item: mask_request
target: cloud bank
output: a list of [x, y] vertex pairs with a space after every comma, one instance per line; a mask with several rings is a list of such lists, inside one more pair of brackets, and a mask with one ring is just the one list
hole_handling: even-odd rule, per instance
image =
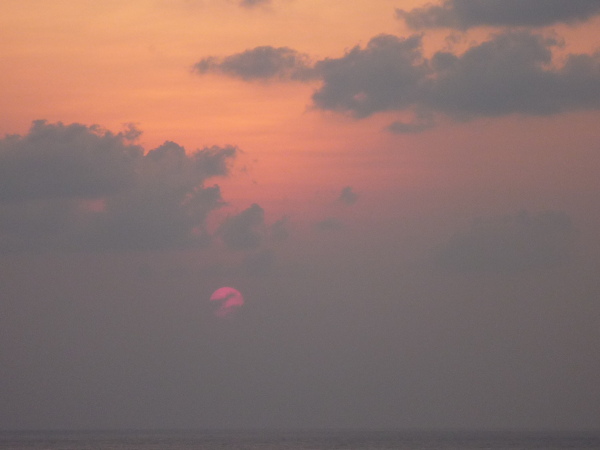
[[221, 59], [205, 58], [195, 65], [197, 73], [216, 72], [248, 80], [288, 80], [305, 81], [316, 78], [321, 83], [312, 96], [313, 105], [318, 109], [347, 114], [360, 119], [385, 111], [411, 111], [414, 117], [412, 121], [396, 121], [387, 128], [395, 133], [412, 133], [426, 130], [435, 126], [435, 114], [441, 114], [457, 120], [518, 114], [543, 116], [569, 111], [600, 108], [600, 51], [592, 54], [568, 54], [560, 61], [554, 60], [553, 50], [562, 44], [557, 39], [525, 31], [504, 31], [462, 53], [439, 51], [428, 58], [423, 53], [421, 35], [415, 35], [405, 38], [389, 35], [379, 35], [370, 40], [365, 47], [356, 46], [338, 58], [326, 58], [309, 65], [308, 58], [288, 48], [260, 47]]
[[217, 176], [226, 176], [238, 150], [232, 146], [206, 148], [189, 153], [176, 143], [168, 141], [145, 154], [142, 148], [133, 142], [140, 132], [133, 127], [116, 134], [95, 125], [52, 123], [35, 121], [26, 136], [12, 135], [0, 140], [0, 251], [43, 250], [134, 249], [176, 248], [205, 244], [209, 238], [205, 225], [206, 215], [223, 204], [218, 186], [205, 186], [206, 179]]
[[600, 13], [600, 2], [595, 0], [446, 0], [440, 5], [429, 5], [408, 11], [401, 9], [396, 10], [397, 17], [405, 22], [409, 28], [416, 30], [431, 28], [449, 28], [463, 30], [479, 26], [518, 26], [541, 27], [561, 23], [570, 23], [584, 21]]

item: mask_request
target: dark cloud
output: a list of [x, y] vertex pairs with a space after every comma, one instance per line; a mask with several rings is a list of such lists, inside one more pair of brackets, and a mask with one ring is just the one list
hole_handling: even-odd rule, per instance
[[[550, 38], [524, 31], [499, 33], [460, 54], [444, 51], [437, 52], [430, 58], [424, 58], [420, 36], [402, 38], [390, 35], [381, 35], [374, 38], [363, 48], [356, 46], [340, 58], [329, 58], [319, 61], [310, 70], [305, 60], [298, 64], [295, 51], [260, 47], [218, 62], [207, 59], [197, 64], [197, 70], [203, 72], [214, 70], [247, 79], [300, 78], [296, 69], [319, 78], [322, 83], [312, 96], [315, 108], [349, 114], [357, 118], [363, 118], [382, 111], [411, 111], [414, 119], [407, 121], [395, 121], [387, 129], [396, 133], [416, 133], [432, 128], [435, 124], [435, 113], [441, 113], [460, 120], [470, 119], [479, 116], [490, 117], [512, 114], [547, 115], [576, 110], [600, 108], [600, 51], [593, 54], [568, 54], [561, 62], [553, 60], [553, 49], [562, 44], [555, 38]], [[279, 56], [264, 58], [275, 63], [257, 63], [262, 53]]]
[[408, 11], [400, 9], [396, 10], [397, 17], [403, 20], [410, 28], [415, 29], [446, 27], [464, 30], [475, 26], [526, 26], [541, 27], [558, 23], [569, 23], [586, 20], [600, 13], [600, 3], [596, 0], [451, 0], [446, 0], [440, 5], [429, 5]]
[[133, 181], [136, 161], [141, 158], [142, 149], [132, 143], [132, 138], [137, 137], [135, 128], [129, 128], [126, 132], [114, 134], [95, 125], [90, 127], [79, 124], [65, 125], [61, 123], [49, 124], [44, 120], [34, 121], [27, 135], [23, 136], [15, 135], [6, 137], [0, 141], [0, 201], [17, 201], [61, 197], [94, 198], [117, 193], [129, 187]]
[[234, 77], [241, 78], [247, 81], [276, 79], [283, 80], [307, 80], [313, 76], [311, 66], [307, 55], [300, 53], [295, 50], [285, 47], [260, 46], [249, 50], [220, 59], [215, 57], [204, 58], [194, 65], [194, 70], [201, 74], [212, 72], [221, 73]]
[[439, 265], [450, 270], [499, 271], [512, 271], [553, 266], [566, 262], [572, 249], [575, 231], [569, 216], [563, 212], [547, 211], [535, 214], [522, 211], [513, 215], [475, 220], [469, 229], [454, 236], [437, 256]]
[[431, 107], [453, 115], [475, 115], [494, 116], [515, 113], [543, 115], [576, 109], [600, 109], [600, 52], [593, 55], [569, 55], [561, 67], [552, 67], [552, 47], [559, 45], [555, 39], [548, 39], [526, 32], [498, 34], [491, 40], [471, 48], [462, 55], [458, 56], [445, 52], [437, 52], [430, 61], [436, 77], [424, 99]]
[[237, 250], [245, 250], [258, 248], [263, 240], [264, 229], [265, 225], [264, 220], [264, 210], [257, 204], [252, 204], [250, 207], [238, 214], [227, 219], [221, 226], [219, 232], [222, 239], [229, 248]]
[[328, 58], [316, 63], [315, 69], [324, 83], [313, 95], [314, 104], [321, 109], [349, 112], [358, 117], [366, 117], [378, 111], [407, 108], [417, 102], [422, 89], [421, 85], [430, 71], [428, 66], [421, 53], [421, 40], [419, 35], [404, 39], [389, 35], [381, 35], [372, 39], [365, 48], [355, 47], [340, 58]]
[[358, 117], [364, 117], [379, 111], [392, 110], [417, 110], [416, 120], [410, 123], [396, 122], [389, 127], [394, 132], [412, 132], [425, 130], [433, 126], [432, 112], [440, 112], [462, 119], [478, 116], [496, 116], [516, 113], [542, 115], [578, 109], [600, 109], [600, 53], [568, 55], [562, 66], [552, 65], [552, 47], [559, 45], [556, 40], [525, 32], [510, 32], [497, 35], [459, 55], [448, 52], [437, 52], [429, 61], [423, 58], [420, 47], [420, 38], [403, 39], [392, 36], [381, 36], [373, 39], [365, 49], [355, 48], [339, 59], [326, 60], [316, 65], [323, 77], [323, 85], [313, 96], [314, 104], [322, 109], [346, 112]]
[[107, 202], [108, 213], [103, 220], [97, 222], [98, 229], [96, 233], [102, 240], [125, 247], [142, 248], [165, 247], [183, 247], [206, 241], [207, 237], [204, 222], [210, 212], [222, 205], [221, 195], [218, 186], [206, 187], [202, 183], [209, 177], [227, 174], [227, 159], [234, 157], [237, 150], [233, 147], [212, 147], [196, 151], [188, 156], [184, 148], [173, 142], [165, 142], [162, 146], [150, 151], [140, 162], [138, 180], [134, 187], [121, 195], [110, 198]]
[[169, 248], [203, 244], [208, 238], [204, 224], [207, 214], [222, 204], [219, 186], [208, 187], [203, 184], [209, 177], [228, 174], [228, 164], [236, 155], [237, 149], [231, 146], [206, 148], [187, 154], [184, 148], [173, 142], [168, 142], [144, 155], [143, 149], [130, 141], [140, 134], [134, 128], [115, 134], [96, 126], [52, 124], [36, 120], [26, 136], [6, 136], [0, 143], [1, 194], [0, 199], [0, 250], [7, 251], [54, 249], [138, 249]]
[[342, 190], [337, 200], [347, 205], [351, 205], [357, 202], [358, 198], [358, 194], [353, 190], [351, 186], [347, 186], [342, 189]]

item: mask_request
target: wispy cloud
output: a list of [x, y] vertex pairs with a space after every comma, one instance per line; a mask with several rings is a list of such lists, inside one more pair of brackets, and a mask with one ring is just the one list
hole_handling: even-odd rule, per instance
[[198, 74], [212, 73], [220, 73], [230, 76], [240, 78], [247, 81], [276, 79], [281, 80], [307, 80], [314, 76], [308, 56], [287, 47], [261, 46], [228, 56], [224, 58], [210, 57], [204, 58], [194, 65], [194, 69]]

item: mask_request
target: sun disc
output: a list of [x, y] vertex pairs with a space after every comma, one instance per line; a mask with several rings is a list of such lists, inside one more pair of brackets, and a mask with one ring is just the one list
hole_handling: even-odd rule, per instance
[[237, 289], [230, 287], [222, 287], [214, 291], [209, 300], [213, 302], [219, 303], [219, 308], [215, 311], [215, 315], [219, 317], [225, 317], [231, 315], [244, 305], [245, 301], [241, 293]]

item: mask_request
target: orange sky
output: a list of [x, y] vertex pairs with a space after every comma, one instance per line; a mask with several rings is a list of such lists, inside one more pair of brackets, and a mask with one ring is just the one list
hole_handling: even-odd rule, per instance
[[[61, 1], [53, 2], [8, 0], [0, 5], [1, 52], [6, 70], [0, 71], [0, 134], [25, 133], [34, 119], [45, 119], [51, 122], [97, 124], [117, 132], [124, 123], [134, 122], [143, 132], [141, 142], [147, 150], [171, 139], [190, 150], [208, 145], [237, 144], [244, 152], [235, 169], [247, 171], [234, 179], [220, 182], [228, 192], [228, 197], [244, 208], [254, 194], [263, 202], [309, 202], [320, 192], [333, 197], [340, 186], [353, 185], [362, 190], [399, 192], [419, 186], [433, 188], [440, 182], [437, 163], [427, 162], [440, 144], [461, 146], [474, 141], [471, 125], [450, 124], [425, 136], [396, 136], [380, 131], [394, 118], [393, 114], [380, 114], [361, 121], [311, 109], [310, 95], [318, 84], [245, 82], [214, 75], [196, 76], [190, 67], [202, 57], [227, 55], [260, 45], [289, 46], [315, 58], [338, 57], [355, 45], [362, 45], [381, 32], [408, 36], [409, 30], [392, 14], [399, 3], [389, 0], [357, 0], [349, 1], [285, 0], [254, 9], [240, 8], [236, 1], [135, 1], [127, 2]], [[568, 49], [587, 51], [594, 46], [596, 20], [582, 27], [559, 26], [560, 34], [567, 37]], [[444, 46], [445, 31], [433, 31], [426, 34], [425, 45], [429, 52]], [[478, 176], [465, 167], [451, 176], [462, 179], [446, 180], [459, 189]], [[490, 134], [475, 139], [487, 140], [505, 137], [506, 127], [486, 126]], [[537, 129], [554, 127], [552, 119], [527, 119]], [[564, 132], [581, 120], [579, 115], [560, 120]], [[487, 35], [486, 30], [472, 31], [462, 43]], [[425, 3], [421, 1], [403, 2], [405, 10]], [[521, 125], [509, 120], [507, 127], [517, 133]], [[584, 122], [594, 121], [594, 115], [583, 115]]]
[[259, 159], [248, 176], [276, 185], [295, 176], [306, 177], [298, 167], [316, 168], [317, 163], [304, 160], [302, 155], [315, 151], [359, 151], [372, 143], [372, 123], [367, 126], [309, 111], [309, 98], [313, 87], [299, 84], [257, 84], [249, 86], [245, 83], [211, 76], [200, 78], [191, 73], [191, 66], [204, 55], [223, 55], [259, 45], [291, 46], [316, 58], [340, 55], [348, 47], [365, 42], [375, 34], [398, 31], [399, 25], [392, 15], [394, 3], [386, 0], [375, 7], [371, 1], [355, 1], [350, 10], [345, 2], [291, 1], [283, 9], [272, 7], [249, 11], [241, 8], [233, 1], [213, 2], [192, 1], [144, 2], [77, 2], [7, 1], [0, 6], [2, 37], [0, 48], [6, 69], [0, 75], [0, 134], [25, 133], [33, 120], [42, 118], [52, 122], [98, 124], [117, 132], [124, 123], [135, 122], [144, 133], [140, 141], [148, 149], [172, 139], [190, 150], [207, 145], [232, 143], [243, 149], [249, 160]]

